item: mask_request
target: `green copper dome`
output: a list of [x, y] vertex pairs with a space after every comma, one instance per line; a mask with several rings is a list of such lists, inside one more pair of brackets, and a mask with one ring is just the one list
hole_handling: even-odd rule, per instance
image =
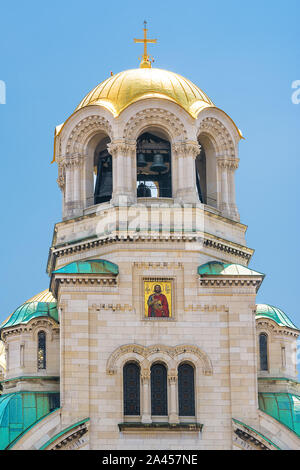
[[52, 272], [55, 274], [63, 273], [74, 274], [108, 274], [106, 273], [118, 274], [119, 270], [117, 265], [106, 260], [98, 259], [100, 260], [94, 260], [78, 261], [70, 263]]
[[282, 310], [276, 307], [266, 304], [258, 304], [256, 307], [256, 318], [268, 318], [272, 320], [278, 324], [280, 326], [285, 326], [294, 329], [299, 330]]
[[259, 407], [262, 411], [271, 416], [294, 432], [300, 437], [300, 397], [289, 393], [259, 393]]
[[264, 274], [252, 270], [245, 266], [238, 264], [229, 263], [225, 263], [218, 261], [210, 261], [198, 267], [198, 274], [201, 275], [232, 275], [241, 276], [245, 275], [246, 276], [257, 275], [264, 276]]
[[53, 392], [17, 392], [0, 396], [0, 450], [7, 448], [10, 444], [30, 427], [40, 419], [59, 407], [59, 393]]
[[32, 318], [41, 317], [49, 317], [53, 318], [58, 323], [58, 316], [57, 303], [55, 299], [49, 291], [46, 290], [38, 294], [34, 297], [30, 299], [15, 310], [0, 326], [0, 331], [4, 328], [21, 324], [25, 324], [29, 322]]

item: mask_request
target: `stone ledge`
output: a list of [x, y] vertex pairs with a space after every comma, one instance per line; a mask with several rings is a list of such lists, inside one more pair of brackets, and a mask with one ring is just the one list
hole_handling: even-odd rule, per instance
[[201, 432], [204, 424], [198, 423], [177, 423], [173, 424], [166, 422], [154, 422], [150, 423], [132, 422], [124, 422], [118, 424], [120, 432], [133, 431], [141, 432], [146, 431], [146, 432], [151, 431], [172, 431], [172, 432], [176, 431], [181, 432], [181, 431], [188, 432]]

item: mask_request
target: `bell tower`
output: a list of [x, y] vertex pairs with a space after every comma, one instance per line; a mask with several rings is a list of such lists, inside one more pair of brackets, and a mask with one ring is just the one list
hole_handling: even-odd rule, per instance
[[[145, 28], [144, 53], [140, 67], [113, 75], [100, 84], [85, 97], [68, 120], [56, 130], [55, 153], [63, 202], [63, 219], [56, 224], [48, 264], [52, 293], [57, 298], [60, 315], [61, 353], [61, 404], [63, 425], [90, 417], [90, 449], [108, 445], [112, 448], [129, 448], [129, 434], [140, 447], [145, 430], [154, 432], [145, 447], [159, 448], [172, 440], [174, 447], [181, 442], [181, 432], [190, 432], [189, 448], [232, 448], [232, 418], [246, 421], [254, 426], [257, 420], [257, 399], [255, 321], [255, 296], [264, 276], [247, 268], [253, 250], [245, 245], [246, 226], [240, 222], [235, 197], [235, 171], [238, 166], [238, 143], [243, 136], [230, 117], [214, 105], [207, 95], [190, 81], [175, 73], [151, 67], [147, 49], [147, 32]], [[184, 374], [189, 378], [184, 392]], [[155, 400], [158, 393], [162, 402]]]

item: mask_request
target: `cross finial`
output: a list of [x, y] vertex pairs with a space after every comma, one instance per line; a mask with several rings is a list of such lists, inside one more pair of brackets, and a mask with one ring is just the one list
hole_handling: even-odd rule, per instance
[[144, 45], [144, 52], [140, 65], [141, 68], [151, 68], [151, 61], [152, 57], [149, 56], [147, 52], [147, 44], [150, 43], [156, 43], [157, 41], [157, 39], [148, 39], [147, 36], [147, 22], [145, 19], [144, 24], [144, 39], [134, 39], [134, 42], [137, 43], [143, 43]]

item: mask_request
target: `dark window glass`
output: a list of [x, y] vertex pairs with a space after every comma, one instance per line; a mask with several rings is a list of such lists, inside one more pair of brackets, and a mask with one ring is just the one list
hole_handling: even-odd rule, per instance
[[138, 365], [134, 363], [127, 363], [123, 369], [123, 382], [124, 404], [124, 415], [140, 415], [140, 369]]
[[268, 350], [267, 352], [268, 346], [268, 338], [266, 334], [263, 333], [259, 335], [259, 340], [260, 360], [260, 370], [265, 371], [269, 370], [268, 369]]
[[167, 374], [166, 367], [162, 364], [154, 364], [151, 368], [151, 411], [152, 415], [166, 416], [168, 414], [167, 397]]
[[46, 369], [46, 335], [44, 331], [40, 331], [38, 334], [38, 355], [37, 359], [38, 363], [38, 369]]
[[192, 366], [186, 363], [180, 365], [178, 369], [178, 388], [179, 410], [179, 416], [195, 416], [195, 405], [194, 382], [194, 370]]

